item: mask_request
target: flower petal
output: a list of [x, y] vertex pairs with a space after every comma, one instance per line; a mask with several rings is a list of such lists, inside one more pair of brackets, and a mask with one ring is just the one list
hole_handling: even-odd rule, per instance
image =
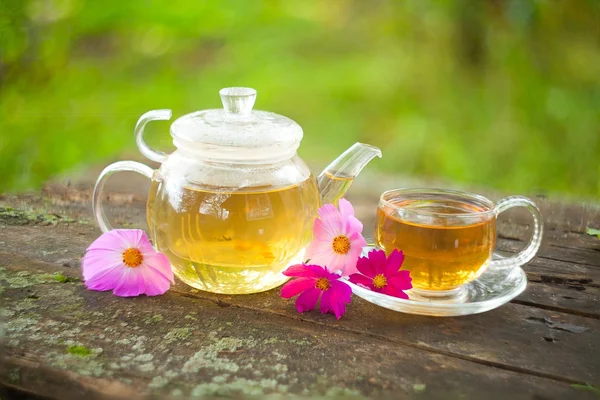
[[350, 257], [350, 255], [346, 255], [344, 258], [344, 262], [341, 271], [342, 276], [346, 276], [354, 274], [358, 272], [357, 268], [356, 267], [356, 262], [357, 258]]
[[331, 281], [331, 289], [334, 290], [335, 298], [345, 303], [350, 303], [351, 301], [352, 290], [348, 284], [340, 280]]
[[403, 252], [396, 249], [394, 249], [387, 258], [385, 270], [385, 276], [391, 276], [397, 273], [400, 269], [402, 265], [404, 260], [404, 256]]
[[158, 254], [156, 253], [162, 254], [162, 253], [155, 249], [150, 241], [146, 239], [145, 241], [143, 237], [142, 237], [137, 247], [140, 252], [144, 255], [149, 254]]
[[158, 252], [154, 252], [149, 254], [147, 253], [143, 254], [144, 260], [141, 266], [146, 266], [151, 269], [155, 273], [160, 274], [166, 279], [173, 283], [174, 283], [174, 276], [169, 259], [165, 254]]
[[362, 253], [362, 248], [360, 247], [354, 247], [356, 248], [351, 248], [351, 249], [347, 256], [348, 256], [348, 259], [352, 260], [352, 261], [355, 267], [356, 266], [359, 258]]
[[109, 269], [107, 269], [102, 272], [92, 276], [91, 278], [85, 280], [85, 284], [88, 289], [100, 291], [112, 290], [119, 284], [125, 271], [125, 266], [121, 264]]
[[345, 221], [344, 229], [343, 233], [347, 236], [349, 236], [353, 234], [353, 233], [357, 233], [361, 234], [363, 230], [363, 225], [357, 218], [353, 216], [349, 216]]
[[326, 272], [324, 268], [323, 268], [318, 265], [314, 265], [296, 264], [289, 267], [281, 273], [287, 276], [292, 277], [317, 278], [324, 276]]
[[385, 272], [386, 263], [387, 261], [385, 252], [382, 250], [373, 250], [368, 253], [368, 257], [370, 260], [372, 265], [375, 270], [375, 274], [381, 274]]
[[295, 296], [310, 289], [315, 287], [316, 279], [311, 277], [304, 277], [295, 279], [288, 282], [282, 287], [281, 292], [281, 298], [290, 298]]
[[317, 210], [323, 223], [323, 227], [335, 237], [343, 232], [344, 226], [341, 216], [339, 212], [333, 204], [326, 204]]
[[362, 274], [368, 277], [373, 278], [374, 278], [377, 273], [375, 268], [372, 263], [371, 259], [367, 257], [359, 257], [357, 261], [357, 270]]
[[330, 257], [328, 261], [329, 262], [325, 264], [330, 272], [335, 272], [341, 270], [345, 267], [346, 261], [346, 256], [338, 254], [334, 252], [333, 252]]
[[312, 288], [304, 292], [297, 298], [295, 303], [297, 311], [300, 313], [314, 309], [322, 291], [316, 288]]
[[[330, 282], [331, 287], [322, 294], [320, 311], [324, 313], [331, 310], [338, 320], [342, 317], [345, 312], [345, 306], [351, 302], [352, 289], [345, 283], [338, 280]], [[323, 310], [327, 308], [327, 311]]]
[[324, 314], [328, 313], [330, 310], [333, 311], [332, 298], [332, 292], [331, 287], [327, 290], [323, 291], [320, 301], [320, 311], [323, 315]]
[[349, 235], [348, 239], [350, 240], [351, 246], [351, 250], [353, 249], [357, 251], [362, 252], [363, 247], [367, 245], [366, 241], [360, 232], [353, 232], [353, 233]]
[[410, 276], [410, 272], [406, 270], [402, 270], [394, 275], [387, 278], [388, 285], [392, 285], [399, 290], [407, 290], [412, 288], [412, 279]]
[[144, 294], [146, 291], [146, 285], [144, 275], [142, 274], [142, 270], [138, 268], [138, 270], [136, 274], [137, 288], [139, 292], [139, 294]]
[[92, 278], [93, 276], [119, 265], [123, 266], [122, 255], [121, 253], [116, 252], [103, 249], [89, 249], [86, 253], [82, 261], [82, 273], [85, 280]]
[[316, 244], [320, 242], [313, 241], [304, 256], [312, 263], [320, 265], [327, 267], [330, 271], [334, 271], [339, 269], [341, 267], [336, 267], [339, 263], [337, 260], [338, 255], [331, 249], [330, 250], [324, 249], [322, 245]]
[[338, 232], [331, 230], [331, 226], [327, 225], [320, 219], [315, 219], [313, 227], [313, 233], [314, 239], [320, 241], [330, 243], [332, 242], [334, 237], [338, 236]]
[[340, 274], [333, 272], [335, 271], [330, 271], [326, 266], [325, 268], [327, 271], [327, 275], [325, 276], [324, 277], [331, 281], [337, 280], [342, 277], [341, 276]]
[[145, 287], [144, 295], [151, 296], [161, 295], [165, 293], [170, 287], [171, 283], [169, 279], [162, 274], [153, 273], [148, 269], [143, 267], [139, 267], [140, 271], [140, 275], [143, 279]]
[[[113, 290], [113, 294], [123, 297], [131, 297], [140, 295], [142, 292], [140, 291], [140, 285], [138, 285], [138, 279], [140, 272], [135, 268], [126, 268], [119, 282]], [[141, 289], [145, 289], [145, 285]]]
[[[309, 245], [307, 249], [305, 254], [305, 258], [311, 260], [315, 257], [327, 257], [334, 253], [332, 245], [333, 240], [331, 239], [327, 241], [322, 241], [315, 239]], [[317, 262], [317, 264], [322, 265], [321, 263]]]
[[112, 230], [103, 234], [91, 243], [87, 250], [91, 250], [94, 249], [98, 250], [100, 249], [113, 252], [121, 253], [128, 248], [128, 244], [124, 241], [122, 236], [117, 232], [119, 230]]
[[115, 234], [121, 237], [123, 242], [126, 244], [127, 248], [140, 248], [140, 243], [149, 242], [149, 241], [146, 235], [143, 230], [139, 229], [115, 229], [110, 232], [115, 232]]
[[409, 299], [408, 295], [402, 291], [398, 289], [393, 285], [389, 284], [382, 288], [382, 293], [398, 298]]
[[366, 246], [366, 242], [360, 233], [355, 232], [351, 235], [349, 239], [351, 243], [349, 252], [343, 257], [345, 257], [342, 275], [346, 276], [357, 272], [357, 263], [359, 258], [362, 253], [363, 247]]
[[328, 203], [319, 208], [318, 211], [319, 217], [324, 220], [327, 219], [335, 219], [340, 217], [340, 213], [339, 212], [333, 204], [329, 203]]
[[349, 276], [349, 280], [353, 283], [367, 288], [371, 290], [374, 290], [375, 288], [372, 282], [373, 280], [361, 274], [357, 273], [356, 273]]
[[354, 210], [352, 205], [348, 200], [341, 198], [338, 203], [339, 209], [342, 219], [346, 219], [349, 217], [354, 217]]

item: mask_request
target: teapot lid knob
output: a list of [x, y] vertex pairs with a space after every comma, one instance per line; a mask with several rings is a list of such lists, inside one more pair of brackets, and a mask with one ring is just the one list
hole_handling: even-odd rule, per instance
[[245, 115], [250, 114], [255, 103], [257, 91], [255, 89], [242, 87], [223, 88], [219, 92], [224, 109], [228, 112], [232, 113]]

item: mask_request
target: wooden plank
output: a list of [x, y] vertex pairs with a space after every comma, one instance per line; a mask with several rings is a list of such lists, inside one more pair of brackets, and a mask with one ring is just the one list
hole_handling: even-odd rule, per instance
[[[552, 311], [510, 303], [498, 309], [482, 314], [457, 318], [434, 318], [398, 313], [380, 308], [355, 297], [344, 319], [337, 322], [328, 320], [327, 324], [341, 329], [357, 332], [424, 349], [510, 370], [525, 370], [532, 374], [570, 382], [582, 381], [599, 384], [600, 360], [598, 356], [600, 321]], [[277, 291], [251, 296], [217, 296], [202, 292], [195, 295], [245, 308], [250, 308], [293, 318], [297, 316], [292, 302], [280, 299]], [[586, 329], [581, 334], [550, 328], [545, 319]], [[305, 313], [300, 318], [319, 324], [323, 324], [324, 318], [315, 313]], [[190, 294], [190, 289], [181, 285], [176, 290]]]
[[[573, 282], [558, 282], [554, 278], [567, 278], [573, 274], [579, 278], [596, 269], [596, 264], [588, 258], [589, 248], [579, 248], [576, 242], [564, 261], [556, 261], [564, 267], [568, 265], [571, 271], [560, 271], [544, 257], [545, 253], [526, 268], [532, 280], [540, 279], [529, 287], [533, 289], [529, 298], [519, 298], [521, 305], [513, 304], [483, 315], [445, 320], [410, 316], [369, 308], [374, 307], [356, 298], [346, 318], [339, 322], [326, 320], [327, 328], [348, 331], [431, 352], [460, 358], [513, 371], [526, 371], [530, 374], [572, 382], [595, 381], [590, 379], [598, 375], [597, 354], [598, 343], [591, 335], [598, 331], [597, 320], [578, 317], [588, 312], [594, 317], [597, 313], [595, 277], [589, 282], [580, 282], [585, 290], [581, 291], [571, 288]], [[86, 246], [98, 235], [98, 231], [90, 225], [73, 224], [69, 225], [43, 226], [44, 222], [0, 230], [0, 245], [4, 246], [3, 250], [73, 268], [78, 267], [78, 261]], [[186, 296], [193, 296], [292, 319], [298, 318], [289, 302], [283, 302], [275, 293], [250, 296], [239, 296], [226, 300], [221, 296], [188, 292], [189, 288], [179, 288]], [[118, 216], [129, 223], [143, 219], [143, 208], [133, 200], [125, 200], [126, 207], [120, 206], [113, 207]], [[66, 216], [76, 218], [89, 218], [89, 211], [84, 202], [73, 204], [66, 202], [60, 206]], [[576, 334], [551, 328], [543, 318], [589, 328], [586, 332]], [[323, 323], [320, 315], [304, 314], [300, 319], [319, 326]], [[506, 250], [517, 249], [523, 242], [507, 240]], [[49, 209], [58, 210], [56, 203], [40, 206], [43, 215], [47, 215]], [[10, 203], [26, 206], [27, 201], [13, 199]], [[575, 366], [566, 372], [560, 370], [566, 365]], [[577, 315], [569, 315], [551, 310], [569, 311]], [[582, 263], [568, 262], [572, 255]], [[503, 343], [500, 336], [508, 336], [510, 340]], [[571, 232], [565, 232], [570, 238], [577, 238]], [[554, 239], [560, 244], [560, 235], [556, 234]], [[485, 337], [486, 329], [494, 334]], [[404, 335], [407, 326], [410, 334]], [[449, 336], [446, 331], [455, 332]], [[39, 201], [32, 197], [31, 202]], [[565, 253], [560, 250], [559, 257]], [[541, 310], [537, 306], [547, 308]]]
[[[402, 314], [378, 308], [355, 297], [346, 317], [341, 321], [328, 321], [328, 325], [370, 335], [375, 331], [379, 337], [400, 343], [420, 347], [423, 341], [427, 350], [468, 358], [473, 361], [511, 368], [526, 368], [534, 374], [555, 379], [565, 379], [569, 382], [592, 382], [596, 379], [600, 361], [594, 348], [598, 348], [600, 337], [596, 334], [600, 328], [600, 321], [518, 305], [508, 305], [485, 314], [461, 318], [439, 319]], [[288, 317], [292, 319], [298, 318], [291, 302], [279, 298], [277, 289], [267, 293], [248, 296], [222, 296], [199, 292], [180, 284], [175, 290], [186, 295]], [[588, 331], [578, 334], [547, 328], [544, 318], [585, 327]], [[3, 263], [25, 264], [29, 261], [22, 256], [3, 255]], [[325, 318], [313, 313], [301, 315], [303, 320], [319, 323]], [[573, 364], [568, 372], [563, 371], [564, 365]], [[78, 274], [77, 270], [65, 270], [66, 272]], [[44, 243], [51, 248], [55, 248], [52, 243]], [[555, 363], [555, 359], [561, 359], [562, 363]], [[58, 235], [54, 234], [50, 238], [57, 239]], [[409, 335], [406, 331], [406, 327], [410, 327]], [[511, 340], [505, 341], [505, 336]]]
[[171, 292], [161, 297], [124, 299], [105, 293], [86, 291], [80, 282], [60, 283], [47, 276], [58, 268], [49, 264], [17, 261], [18, 266], [9, 261], [2, 278], [7, 288], [5, 293], [6, 339], [0, 380], [6, 384], [55, 398], [130, 399], [151, 394], [158, 398], [186, 396], [213, 396], [256, 397], [270, 394], [357, 397], [410, 397], [421, 394], [429, 398], [495, 398], [518, 397], [559, 398], [573, 396], [592, 398], [591, 394], [574, 390], [566, 383], [479, 364], [360, 333], [336, 329], [331, 318], [323, 317], [319, 325], [298, 319], [224, 305]]

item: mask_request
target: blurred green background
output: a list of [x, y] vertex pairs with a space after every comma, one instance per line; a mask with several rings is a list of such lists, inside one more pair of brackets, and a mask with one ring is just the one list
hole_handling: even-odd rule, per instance
[[[454, 1], [304, 0], [255, 1], [147, 0], [0, 0], [0, 191], [34, 190], [54, 175], [109, 162], [134, 152], [133, 128], [139, 116], [150, 109], [172, 108], [176, 117], [195, 110], [220, 107], [218, 89], [229, 86], [251, 86], [259, 91], [256, 108], [277, 112], [298, 121], [306, 131], [300, 154], [309, 161], [325, 163], [357, 140], [380, 146], [385, 157], [371, 167], [424, 179], [434, 178], [522, 193], [553, 193], [600, 198], [600, 0], [458, 0]], [[171, 148], [167, 121], [148, 125], [148, 141], [156, 147]]]

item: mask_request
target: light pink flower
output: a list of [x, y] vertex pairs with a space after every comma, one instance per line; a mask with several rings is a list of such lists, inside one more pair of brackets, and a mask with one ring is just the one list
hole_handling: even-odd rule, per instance
[[90, 289], [100, 291], [113, 290], [113, 294], [124, 297], [136, 296], [143, 294], [150, 296], [160, 295], [166, 292], [174, 281], [173, 274], [168, 257], [154, 249], [143, 231], [138, 229], [115, 229], [102, 235], [89, 246], [82, 262], [83, 275], [86, 286]]
[[344, 199], [339, 199], [339, 211], [331, 204], [326, 204], [318, 210], [320, 218], [315, 219], [313, 230], [314, 238], [307, 250], [305, 258], [309, 259], [310, 263], [328, 267], [330, 271], [342, 270], [342, 275], [349, 275], [356, 272], [356, 263], [366, 242], [362, 235], [363, 225], [354, 215], [354, 211], [351, 203]]
[[314, 309], [320, 297], [320, 312], [324, 314], [329, 312], [335, 315], [338, 320], [345, 312], [346, 304], [350, 304], [352, 291], [349, 285], [339, 280], [340, 275], [331, 273], [326, 268], [316, 265], [309, 265], [300, 264], [291, 266], [283, 272], [284, 275], [297, 278], [285, 284], [282, 288], [280, 297], [289, 298], [299, 295], [296, 301], [296, 309], [300, 313]]
[[358, 273], [349, 276], [350, 282], [354, 283], [367, 288], [373, 291], [382, 293], [399, 298], [408, 299], [408, 295], [404, 291], [412, 288], [412, 279], [408, 270], [400, 270], [404, 259], [404, 252], [394, 249], [387, 259], [384, 250], [374, 250], [368, 253], [367, 257], [360, 257], [357, 263]]

